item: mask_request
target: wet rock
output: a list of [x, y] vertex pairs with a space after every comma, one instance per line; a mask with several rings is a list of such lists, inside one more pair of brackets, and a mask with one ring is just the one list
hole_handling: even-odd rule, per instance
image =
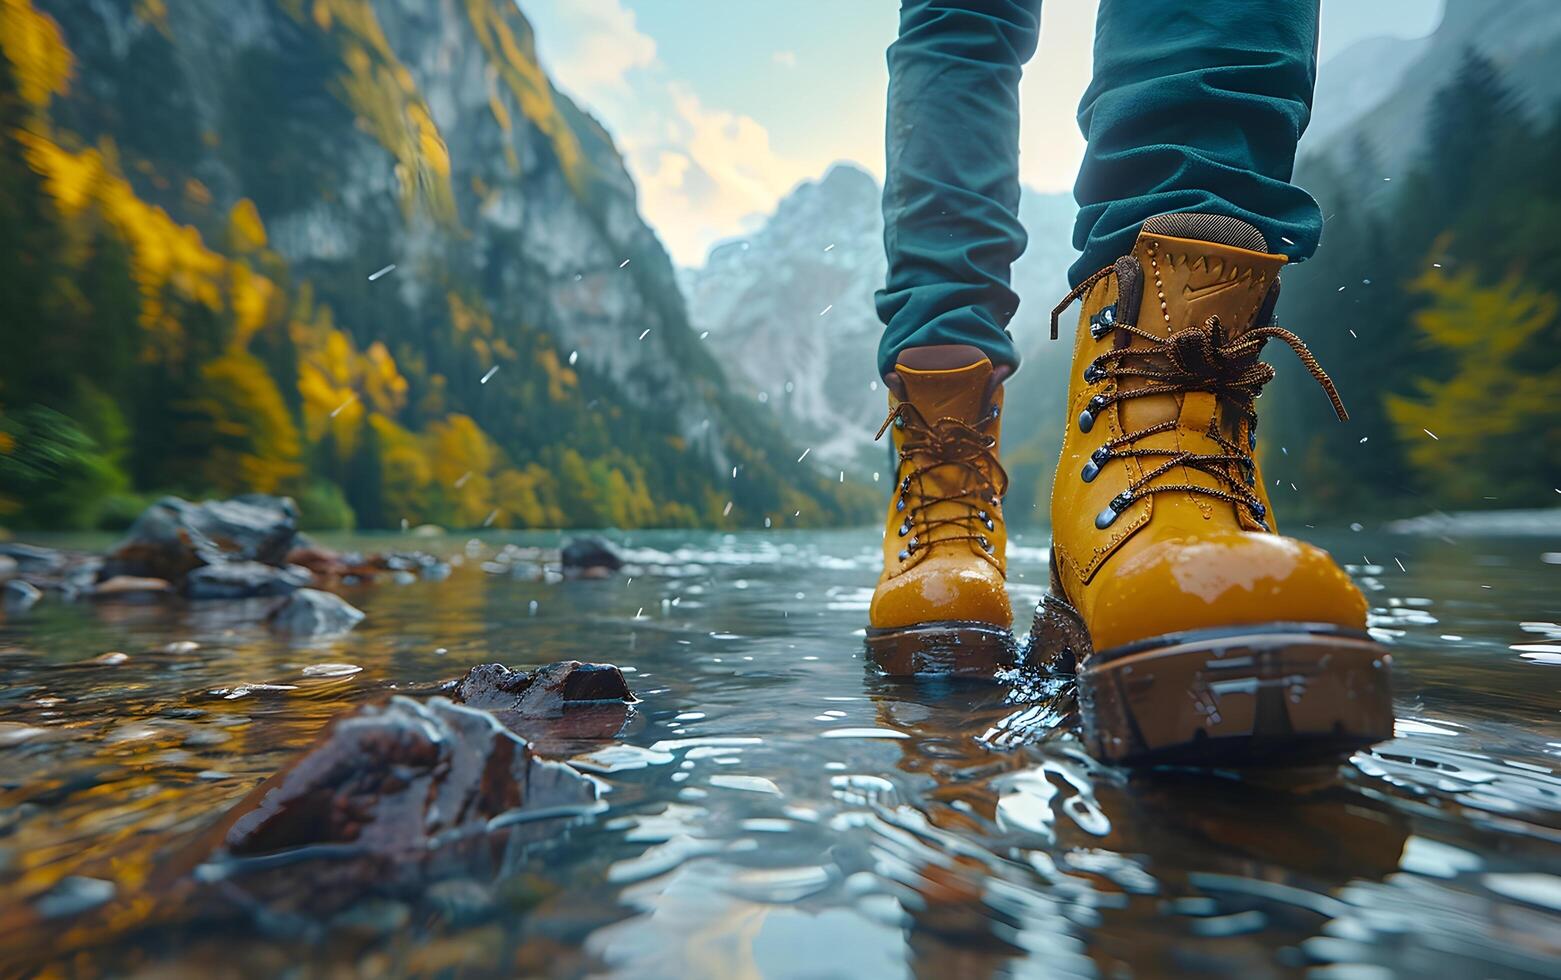
[[[453, 869], [474, 864], [490, 872], [509, 850], [557, 835], [556, 819], [595, 811], [598, 788], [590, 779], [565, 764], [539, 759], [524, 740], [505, 730], [491, 714], [435, 697], [423, 703], [398, 695], [385, 704], [364, 707], [332, 723], [314, 745], [240, 801], [209, 834], [168, 867], [176, 873], [193, 859], [196, 882], [223, 882], [222, 895], [241, 889], [248, 899], [317, 910], [341, 908], [371, 889], [382, 894], [427, 889], [428, 883], [451, 877]], [[273, 856], [296, 851], [296, 861], [276, 861]]]
[[101, 879], [79, 876], [70, 876], [61, 880], [49, 891], [34, 901], [34, 908], [40, 916], [46, 919], [62, 918], [77, 915], [97, 907], [109, 901], [114, 897], [116, 890], [114, 883]]
[[291, 498], [251, 494], [227, 500], [194, 503], [172, 496], [162, 498], [139, 516], [111, 554], [107, 573], [159, 577], [179, 584], [196, 568], [229, 561], [244, 561], [283, 566], [297, 534], [298, 510]]
[[99, 666], [118, 666], [130, 661], [129, 655], [119, 651], [110, 651], [80, 662], [84, 665]]
[[173, 592], [172, 584], [166, 580], [158, 578], [118, 575], [97, 583], [93, 588], [91, 595], [95, 599], [133, 601], [145, 601], [159, 599]]
[[602, 538], [592, 536], [572, 539], [565, 544], [561, 552], [561, 562], [564, 573], [567, 577], [586, 578], [606, 577], [620, 570], [624, 563], [614, 548]]
[[335, 594], [306, 588], [294, 592], [267, 616], [267, 623], [276, 631], [298, 637], [324, 636], [347, 632], [363, 619], [365, 614]]
[[15, 574], [26, 575], [54, 575], [61, 571], [68, 563], [68, 556], [59, 550], [39, 547], [20, 543], [0, 543], [0, 556], [10, 559]]
[[349, 565], [343, 554], [331, 549], [311, 543], [306, 545], [293, 548], [286, 556], [286, 563], [306, 568], [315, 575], [322, 578], [338, 578], [347, 573]]
[[15, 559], [8, 555], [4, 554], [0, 554], [0, 582], [6, 581], [14, 577], [18, 571], [18, 564]]
[[497, 910], [497, 904], [493, 890], [489, 886], [469, 878], [458, 878], [436, 883], [425, 891], [422, 904], [453, 928], [465, 928], [479, 924], [493, 917]]
[[20, 579], [13, 579], [5, 583], [0, 589], [0, 604], [7, 613], [15, 614], [28, 612], [42, 597], [42, 591], [31, 583]]
[[355, 904], [331, 919], [332, 929], [374, 935], [386, 935], [400, 930], [406, 927], [411, 917], [411, 909], [407, 904], [393, 900], [378, 898], [369, 898]]
[[221, 599], [284, 595], [313, 584], [313, 577], [309, 570], [301, 566], [278, 567], [255, 561], [227, 561], [195, 568], [185, 578], [183, 592], [191, 599]]
[[620, 670], [615, 665], [565, 660], [528, 671], [516, 671], [495, 662], [474, 667], [450, 688], [450, 695], [456, 702], [492, 711], [505, 726], [522, 736], [551, 744], [566, 740], [610, 739], [621, 729], [628, 718], [634, 698]]

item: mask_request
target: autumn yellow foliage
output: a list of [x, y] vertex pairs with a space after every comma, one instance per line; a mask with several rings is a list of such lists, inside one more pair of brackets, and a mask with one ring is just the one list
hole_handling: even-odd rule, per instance
[[1426, 344], [1447, 354], [1453, 369], [1445, 378], [1418, 380], [1416, 397], [1388, 396], [1385, 406], [1413, 465], [1449, 505], [1477, 505], [1493, 486], [1509, 486], [1561, 451], [1561, 366], [1537, 372], [1524, 365], [1524, 355], [1539, 351], [1558, 330], [1556, 294], [1528, 285], [1514, 274], [1493, 285], [1482, 284], [1473, 268], [1452, 275], [1435, 268], [1415, 281], [1412, 288], [1431, 302], [1413, 318]]

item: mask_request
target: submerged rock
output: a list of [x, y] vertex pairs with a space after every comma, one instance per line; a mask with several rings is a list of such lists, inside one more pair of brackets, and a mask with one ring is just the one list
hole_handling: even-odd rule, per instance
[[27, 581], [14, 579], [5, 583], [0, 589], [0, 604], [7, 613], [22, 613], [31, 609], [42, 597], [42, 591]]
[[613, 737], [627, 721], [634, 698], [621, 671], [615, 665], [566, 661], [546, 665], [530, 671], [516, 671], [495, 662], [474, 667], [449, 689], [453, 701], [491, 711], [506, 727], [524, 737], [552, 741], [603, 739]]
[[[435, 697], [423, 703], [398, 695], [385, 704], [364, 707], [332, 723], [310, 749], [248, 794], [170, 870], [193, 866], [196, 883], [223, 882], [222, 892], [300, 910], [323, 911], [342, 907], [364, 892], [420, 891], [464, 867], [477, 866], [491, 874], [513, 848], [557, 835], [556, 819], [594, 812], [598, 794], [596, 783], [566, 764], [539, 759], [525, 741], [505, 729], [492, 714]], [[275, 856], [296, 851], [290, 860], [278, 861]]]
[[278, 567], [255, 561], [228, 561], [204, 566], [193, 570], [186, 576], [183, 592], [191, 599], [219, 599], [282, 595], [288, 594], [312, 584], [313, 577], [309, 570], [301, 566]]
[[303, 588], [297, 590], [268, 614], [267, 620], [272, 629], [297, 637], [323, 636], [347, 632], [365, 617], [364, 613], [334, 594], [313, 589]]
[[561, 564], [566, 577], [592, 578], [606, 577], [620, 570], [624, 563], [613, 546], [600, 537], [591, 536], [572, 539], [565, 544], [561, 552]]
[[113, 882], [91, 877], [70, 876], [62, 879], [50, 890], [34, 901], [34, 907], [42, 918], [49, 919], [75, 916], [104, 904], [113, 898], [116, 892], [116, 887]]
[[132, 601], [160, 598], [174, 592], [171, 583], [159, 578], [118, 575], [97, 583], [92, 590], [92, 597], [96, 599]]
[[111, 554], [107, 573], [157, 577], [181, 584], [189, 573], [200, 567], [230, 561], [248, 561], [277, 566], [284, 565], [297, 533], [298, 510], [291, 498], [249, 494], [222, 501], [190, 502], [174, 496], [164, 497], [141, 514]]
[[10, 560], [9, 566], [13, 573], [24, 575], [50, 575], [59, 573], [68, 563], [68, 556], [63, 552], [53, 549], [12, 542], [0, 543], [0, 555]]

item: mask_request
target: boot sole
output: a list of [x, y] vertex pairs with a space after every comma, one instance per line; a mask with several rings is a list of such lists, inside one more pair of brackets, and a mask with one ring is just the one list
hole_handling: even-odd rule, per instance
[[1018, 662], [1018, 646], [1010, 630], [985, 623], [970, 621], [941, 621], [900, 628], [867, 629], [865, 645], [870, 660], [884, 673], [891, 676], [961, 676], [990, 678], [995, 670], [1012, 667]]
[[1364, 633], [1327, 624], [1279, 622], [1172, 633], [1103, 651], [1092, 651], [1083, 621], [1067, 603], [1049, 594], [1038, 607], [1028, 653], [1052, 669], [1068, 670], [1082, 660], [1077, 679], [1084, 741], [1092, 754], [1106, 762], [1139, 765], [1172, 764], [1215, 766], [1307, 763], [1335, 759], [1393, 735], [1390, 653]]

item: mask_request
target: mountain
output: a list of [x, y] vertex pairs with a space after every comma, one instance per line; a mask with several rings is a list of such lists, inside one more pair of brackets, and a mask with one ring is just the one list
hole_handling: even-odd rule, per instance
[[[709, 331], [709, 344], [754, 400], [770, 407], [793, 438], [810, 448], [810, 456], [835, 467], [883, 468], [885, 450], [872, 441], [886, 410], [886, 395], [875, 368], [880, 327], [872, 297], [886, 277], [879, 186], [871, 175], [851, 163], [838, 163], [817, 180], [804, 182], [778, 203], [775, 211], [753, 234], [716, 245], [701, 268], [681, 270], [680, 277], [695, 330]], [[1066, 271], [1076, 255], [1069, 244], [1075, 208], [1070, 195], [1024, 192], [1019, 214], [1030, 235], [1030, 245], [1013, 270], [1022, 302], [1012, 329], [1025, 355], [1025, 366], [1010, 387], [1010, 419], [1040, 418], [1039, 405], [1054, 394], [1059, 412], [1062, 393], [1056, 384], [1067, 352], [1047, 342], [1046, 316], [1057, 297], [1067, 290]]]
[[[174, 489], [188, 492], [285, 491], [371, 526], [417, 523], [543, 525], [834, 522], [853, 513], [850, 490], [792, 463], [797, 452], [761, 407], [733, 391], [717, 360], [691, 330], [668, 256], [637, 210], [634, 187], [608, 132], [554, 88], [538, 64], [529, 22], [508, 0], [224, 0], [220, 3], [166, 3], [159, 0], [13, 0], [4, 5], [5, 57], [0, 58], [0, 209], [9, 233], [0, 325], [9, 355], [0, 371], [0, 447], [44, 446], [27, 459], [71, 458], [69, 494], [83, 498], [63, 521], [85, 523], [106, 496]], [[0, 485], [0, 511], [25, 524], [26, 494]], [[18, 464], [19, 481], [59, 477]]]
[[1415, 156], [1425, 152], [1424, 128], [1436, 94], [1469, 50], [1489, 58], [1513, 87], [1523, 92], [1530, 108], [1547, 110], [1561, 95], [1561, 73], [1554, 69], [1561, 60], [1561, 4], [1551, 0], [1447, 0], [1443, 18], [1431, 35], [1417, 39], [1371, 38], [1356, 43], [1320, 66], [1311, 125], [1301, 144], [1301, 154], [1341, 156], [1363, 149], [1368, 159], [1388, 176], [1403, 169]]

